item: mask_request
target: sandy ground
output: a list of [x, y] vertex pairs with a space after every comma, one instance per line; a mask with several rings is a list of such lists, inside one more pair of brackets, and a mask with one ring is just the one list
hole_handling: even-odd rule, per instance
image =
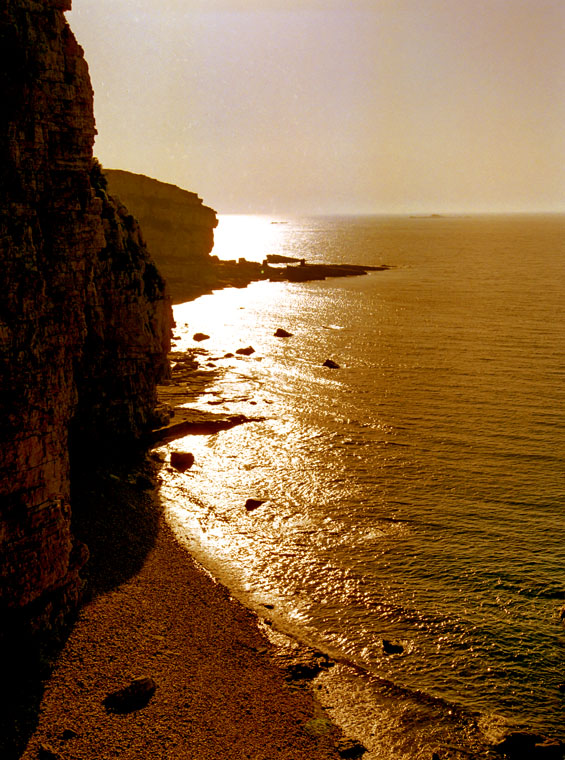
[[[86, 462], [82, 473], [74, 476], [73, 531], [91, 549], [88, 567], [88, 597], [64, 646], [59, 652], [53, 670], [33, 708], [27, 746], [19, 756], [25, 760], [187, 759], [210, 760], [332, 760], [349, 755], [338, 729], [330, 723], [305, 680], [296, 675], [297, 656], [304, 663], [311, 655], [290, 642], [276, 645], [262, 631], [256, 615], [231, 597], [178, 543], [164, 520], [150, 453], [91, 472]], [[162, 389], [162, 401], [175, 407], [197, 396], [207, 384], [208, 376], [196, 373], [191, 357], [177, 365], [171, 386]], [[105, 697], [142, 676], [153, 679], [157, 689], [145, 705], [124, 713], [112, 712], [105, 707]]]
[[[152, 490], [145, 465], [86, 476], [74, 498], [76, 532], [90, 546], [90, 601], [84, 606], [44, 688], [36, 720], [36, 726], [21, 757], [69, 760], [170, 758], [284, 760], [327, 760], [340, 757], [334, 742], [340, 732], [333, 728], [305, 684], [292, 679], [281, 665], [280, 652], [261, 631], [256, 616], [231, 597], [177, 542], [162, 517], [157, 490]], [[157, 690], [145, 706], [124, 714], [109, 712], [103, 703], [107, 695], [144, 675], [155, 680]]]

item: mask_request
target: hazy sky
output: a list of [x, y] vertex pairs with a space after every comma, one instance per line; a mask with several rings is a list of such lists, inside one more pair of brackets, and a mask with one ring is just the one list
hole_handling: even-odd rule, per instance
[[565, 210], [565, 0], [75, 0], [68, 20], [85, 51], [94, 87], [98, 135], [95, 152], [105, 166], [143, 173], [194, 191], [221, 213], [403, 212]]

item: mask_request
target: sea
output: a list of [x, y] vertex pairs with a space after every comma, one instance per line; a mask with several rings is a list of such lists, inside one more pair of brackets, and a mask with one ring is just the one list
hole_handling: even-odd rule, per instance
[[[338, 663], [315, 681], [316, 694], [333, 719], [367, 748], [366, 760], [491, 757], [490, 746], [510, 731], [525, 730], [565, 740], [565, 512], [565, 215], [284, 217], [220, 216], [214, 253], [225, 259], [263, 260], [267, 254], [280, 254], [318, 262], [389, 266], [363, 276], [302, 283], [259, 281], [241, 289], [228, 288], [175, 307], [176, 351], [193, 350], [209, 378], [203, 393], [188, 404], [210, 412], [242, 414], [257, 420], [211, 436], [189, 436], [168, 446], [195, 454], [194, 468], [183, 475], [164, 469], [162, 493], [169, 521], [189, 551], [271, 626], [330, 654]], [[251, 512], [244, 508], [248, 497], [264, 502]], [[234, 352], [249, 345], [255, 350], [247, 357]], [[288, 338], [274, 337], [278, 327], [293, 334]], [[194, 342], [196, 331], [210, 335], [207, 341]], [[323, 366], [331, 358], [340, 368]]]

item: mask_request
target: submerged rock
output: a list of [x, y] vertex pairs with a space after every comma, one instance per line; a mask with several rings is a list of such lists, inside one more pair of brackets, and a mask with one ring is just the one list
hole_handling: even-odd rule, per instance
[[291, 337], [294, 335], [282, 328], [277, 328], [277, 329], [274, 334], [274, 337]]
[[334, 369], [339, 369], [340, 365], [330, 359], [326, 359], [323, 364], [322, 366]]
[[281, 662], [282, 666], [286, 672], [288, 680], [293, 681], [312, 680], [321, 672], [329, 669], [335, 665], [335, 661], [331, 660], [326, 654], [308, 647], [300, 647], [297, 652], [292, 652], [282, 657]]
[[511, 732], [503, 740], [494, 746], [494, 749], [512, 760], [561, 760], [565, 752], [565, 746], [562, 742], [531, 732]]
[[382, 642], [383, 650], [385, 654], [398, 654], [403, 653], [404, 649], [403, 645], [396, 642], [393, 642], [389, 640], [383, 639]]
[[326, 717], [311, 718], [304, 726], [307, 733], [314, 737], [322, 736], [328, 733], [332, 730], [332, 722]]

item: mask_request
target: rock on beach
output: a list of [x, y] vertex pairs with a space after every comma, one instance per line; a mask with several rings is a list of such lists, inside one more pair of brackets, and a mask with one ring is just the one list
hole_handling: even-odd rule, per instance
[[135, 679], [128, 685], [108, 695], [104, 701], [104, 705], [109, 712], [122, 713], [132, 712], [146, 706], [156, 690], [156, 683], [150, 676], [143, 676]]
[[190, 468], [194, 463], [194, 454], [186, 452], [173, 451], [171, 452], [170, 461], [170, 465], [180, 472], [184, 472]]

